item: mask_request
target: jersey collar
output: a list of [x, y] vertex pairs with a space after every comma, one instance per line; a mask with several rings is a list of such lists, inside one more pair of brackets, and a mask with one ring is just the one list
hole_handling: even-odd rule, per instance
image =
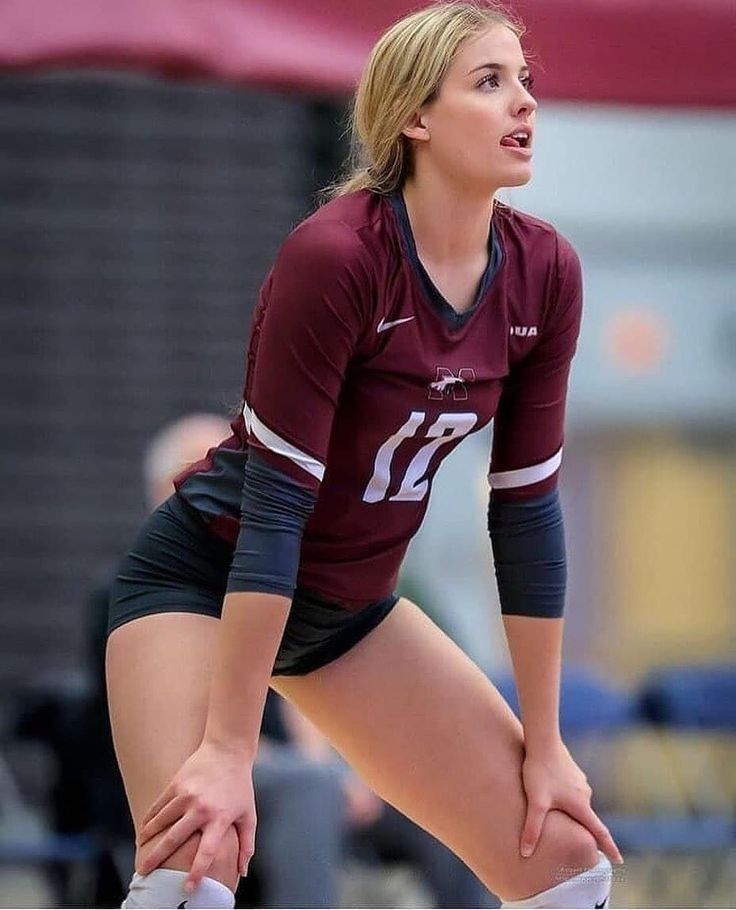
[[408, 260], [428, 300], [451, 329], [456, 330], [465, 325], [481, 305], [488, 289], [503, 263], [504, 253], [492, 218], [488, 241], [489, 255], [488, 263], [479, 283], [474, 303], [471, 307], [459, 314], [449, 303], [437, 288], [419, 259], [404, 198], [400, 189], [388, 196], [400, 230]]

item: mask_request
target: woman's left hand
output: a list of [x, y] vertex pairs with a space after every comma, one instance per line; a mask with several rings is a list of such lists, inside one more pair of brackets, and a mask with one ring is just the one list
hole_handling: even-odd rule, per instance
[[573, 759], [562, 740], [556, 740], [550, 747], [527, 750], [522, 767], [523, 784], [527, 799], [527, 811], [521, 837], [521, 854], [526, 857], [532, 854], [538, 842], [546, 815], [552, 808], [563, 811], [587, 828], [595, 838], [601, 851], [614, 863], [623, 863], [623, 859], [609, 831], [591, 807], [590, 802], [592, 792], [586, 776]]

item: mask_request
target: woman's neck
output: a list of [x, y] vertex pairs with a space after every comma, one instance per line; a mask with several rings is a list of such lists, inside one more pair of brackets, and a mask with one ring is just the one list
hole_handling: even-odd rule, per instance
[[403, 194], [417, 250], [420, 257], [437, 265], [449, 268], [475, 262], [487, 255], [493, 205], [492, 196], [485, 197], [474, 194], [460, 192], [456, 186], [451, 187], [438, 181], [408, 179], [403, 188]]

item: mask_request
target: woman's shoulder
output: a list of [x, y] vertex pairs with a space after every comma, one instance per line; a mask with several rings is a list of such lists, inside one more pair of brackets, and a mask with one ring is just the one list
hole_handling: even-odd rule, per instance
[[498, 215], [497, 223], [507, 242], [512, 244], [525, 259], [541, 260], [549, 268], [560, 268], [571, 262], [578, 262], [578, 256], [571, 241], [550, 222], [504, 203], [497, 203], [494, 212], [494, 217]]
[[321, 258], [326, 256], [338, 262], [352, 261], [371, 258], [366, 238], [380, 215], [381, 202], [375, 193], [363, 190], [334, 198], [323, 204], [297, 224], [285, 239], [284, 245], [293, 249], [297, 248], [306, 253]]
[[364, 237], [367, 211], [353, 200], [342, 197], [324, 205], [296, 225], [282, 242], [263, 286], [270, 291], [288, 288], [291, 295], [296, 287], [301, 295], [311, 294], [317, 299], [329, 297], [332, 301], [341, 300], [360, 309], [371, 305], [378, 285], [380, 272], [369, 237]]

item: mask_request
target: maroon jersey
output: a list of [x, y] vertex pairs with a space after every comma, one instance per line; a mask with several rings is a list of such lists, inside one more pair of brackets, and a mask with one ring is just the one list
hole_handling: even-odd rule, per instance
[[239, 529], [239, 501], [243, 467], [249, 446], [273, 467], [319, 495], [302, 540], [298, 585], [355, 609], [393, 591], [403, 556], [426, 511], [433, 478], [442, 460], [467, 436], [495, 420], [489, 480], [497, 496], [511, 499], [538, 496], [555, 488], [562, 454], [564, 411], [568, 376], [581, 322], [582, 286], [579, 259], [569, 242], [544, 221], [499, 204], [493, 213], [489, 263], [472, 309], [458, 315], [439, 294], [418, 259], [401, 193], [385, 196], [363, 191], [333, 199], [300, 224], [286, 239], [261, 289], [247, 355], [243, 411], [232, 423], [233, 435], [176, 479], [177, 490], [205, 515], [215, 531], [234, 543]]

